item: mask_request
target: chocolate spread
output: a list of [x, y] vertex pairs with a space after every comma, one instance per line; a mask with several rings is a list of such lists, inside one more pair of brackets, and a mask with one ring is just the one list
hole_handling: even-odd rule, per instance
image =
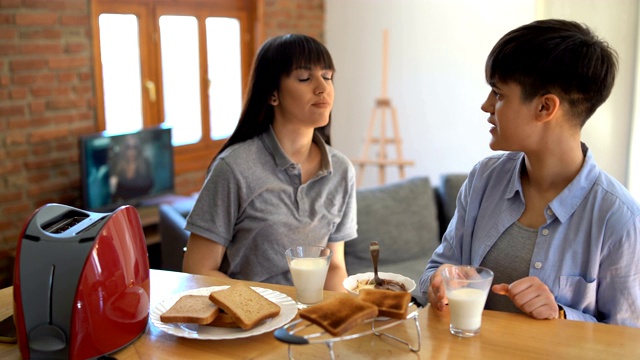
[[406, 291], [406, 288], [404, 284], [395, 280], [383, 279], [384, 282], [383, 285], [375, 285], [375, 289], [391, 290], [396, 291]]

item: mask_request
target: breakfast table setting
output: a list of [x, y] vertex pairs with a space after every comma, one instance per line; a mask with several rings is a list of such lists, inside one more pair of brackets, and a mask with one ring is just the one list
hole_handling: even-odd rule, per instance
[[[466, 338], [450, 334], [450, 315], [448, 309], [439, 313], [428, 305], [423, 308], [414, 305], [408, 310], [415, 316], [383, 330], [386, 334], [405, 340], [408, 345], [387, 336], [371, 334], [371, 325], [364, 324], [351, 330], [347, 334], [369, 333], [365, 335], [332, 342], [331, 348], [324, 342], [296, 345], [277, 339], [275, 334], [286, 325], [269, 320], [262, 324], [264, 330], [249, 334], [237, 328], [234, 335], [210, 335], [199, 337], [197, 329], [186, 328], [180, 334], [158, 327], [154, 317], [168, 300], [184, 294], [214, 287], [225, 287], [238, 283], [247, 285], [282, 304], [293, 303], [297, 292], [293, 286], [280, 285], [227, 279], [152, 269], [150, 273], [150, 314], [147, 326], [143, 333], [130, 344], [108, 356], [117, 359], [174, 359], [179, 358], [202, 359], [329, 359], [332, 349], [336, 359], [374, 358], [417, 359], [515, 359], [640, 359], [640, 329], [624, 326], [565, 320], [535, 320], [525, 315], [485, 310], [482, 313], [482, 327], [479, 335]], [[12, 314], [12, 287], [0, 290], [0, 317], [4, 319]], [[17, 344], [2, 343], [0, 347], [0, 359], [20, 359], [20, 353]], [[280, 305], [290, 310], [284, 311], [286, 322], [300, 321], [296, 306]], [[353, 295], [331, 291], [323, 291], [323, 302], [339, 297]]]

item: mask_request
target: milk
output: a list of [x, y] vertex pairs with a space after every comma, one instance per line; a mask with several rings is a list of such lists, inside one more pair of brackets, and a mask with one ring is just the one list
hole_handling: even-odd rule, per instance
[[480, 328], [483, 310], [486, 300], [487, 294], [482, 290], [471, 288], [461, 288], [447, 293], [447, 297], [449, 302], [452, 329], [453, 328], [460, 330], [475, 330]]
[[322, 301], [323, 297], [323, 289], [328, 268], [328, 260], [324, 258], [293, 258], [289, 266], [296, 292], [297, 301], [304, 304], [313, 304]]

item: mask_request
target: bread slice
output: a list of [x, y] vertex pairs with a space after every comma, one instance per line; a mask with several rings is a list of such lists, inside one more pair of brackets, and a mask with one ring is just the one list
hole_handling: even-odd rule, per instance
[[210, 323], [219, 313], [219, 307], [212, 303], [206, 295], [184, 295], [172, 306], [167, 311], [160, 315], [160, 321], [167, 323], [192, 323], [204, 325]]
[[404, 291], [400, 291], [376, 289], [361, 289], [358, 296], [359, 300], [375, 305], [378, 309], [378, 315], [392, 318], [401, 319], [406, 318], [408, 307], [411, 300], [411, 293]]
[[359, 300], [352, 296], [345, 295], [334, 298], [301, 310], [299, 312], [300, 317], [320, 327], [329, 333], [334, 336], [338, 336], [350, 330], [364, 321], [378, 316], [378, 308], [374, 305]]
[[235, 322], [231, 316], [222, 310], [221, 309], [219, 313], [211, 323], [207, 324], [209, 326], [219, 327], [230, 328], [240, 328], [240, 326]]
[[247, 330], [256, 326], [263, 320], [277, 316], [281, 310], [280, 306], [272, 302], [245, 284], [237, 283], [226, 289], [212, 292], [208, 297], [212, 302], [217, 305], [233, 318], [233, 319], [242, 329]]

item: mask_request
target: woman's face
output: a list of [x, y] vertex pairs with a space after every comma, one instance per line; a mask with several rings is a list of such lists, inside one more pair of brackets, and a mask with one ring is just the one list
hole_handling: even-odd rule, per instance
[[127, 158], [131, 161], [136, 159], [139, 153], [140, 148], [139, 150], [140, 145], [139, 144], [135, 139], [131, 138], [127, 138], [126, 142], [125, 143], [125, 153]]
[[492, 85], [492, 89], [487, 98], [480, 108], [489, 115], [488, 121], [492, 126], [490, 130], [492, 138], [490, 144], [491, 150], [518, 151], [523, 151], [536, 143], [535, 126], [536, 102], [522, 102], [521, 87], [514, 83], [506, 83], [498, 82]]
[[301, 68], [293, 70], [290, 75], [282, 76], [279, 90], [274, 94], [278, 100], [275, 106], [275, 117], [274, 121], [279, 121], [287, 123], [291, 125], [299, 125], [307, 127], [316, 128], [327, 125], [332, 108], [334, 99], [334, 91], [332, 79], [334, 71], [317, 67], [311, 68]]

